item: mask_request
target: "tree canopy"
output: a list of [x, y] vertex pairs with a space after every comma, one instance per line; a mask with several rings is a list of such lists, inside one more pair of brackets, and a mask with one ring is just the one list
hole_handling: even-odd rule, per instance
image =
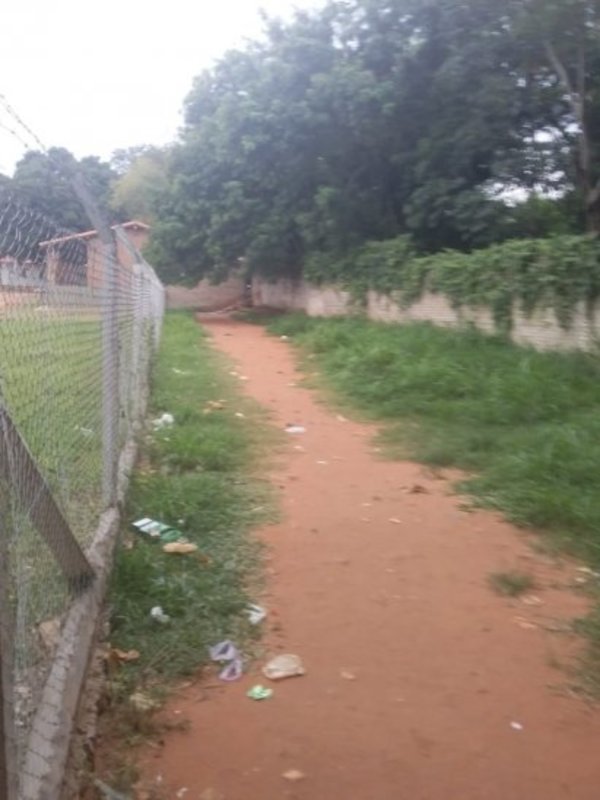
[[[149, 254], [167, 279], [195, 280], [205, 274], [225, 270], [243, 260], [251, 269], [274, 275], [297, 275], [312, 258], [342, 256], [369, 241], [407, 237], [416, 252], [430, 253], [449, 248], [467, 251], [514, 237], [600, 230], [600, 0], [330, 0], [318, 11], [297, 11], [289, 23], [266, 17], [263, 37], [227, 54], [210, 69], [195, 78], [184, 105], [185, 123], [177, 143], [168, 149], [142, 146], [117, 151], [109, 165], [91, 156], [78, 165], [104, 210], [113, 218], [140, 217], [155, 227]], [[73, 156], [57, 147], [46, 154], [29, 152], [19, 163], [9, 189], [66, 228], [79, 230], [89, 226], [66, 178]]]
[[77, 161], [69, 151], [63, 148], [50, 148], [47, 153], [29, 150], [17, 164], [12, 179], [5, 179], [3, 189], [11, 194], [14, 199], [21, 202], [49, 219], [59, 228], [75, 231], [83, 231], [90, 228], [90, 223], [70, 183], [73, 169], [77, 168], [102, 211], [110, 218], [114, 217], [109, 208], [111, 186], [116, 176], [110, 165], [95, 156], [89, 156]]
[[[586, 216], [589, 229], [600, 230], [600, 13], [598, 0], [331, 0], [321, 11], [297, 13], [290, 23], [266, 19], [264, 39], [227, 54], [213, 68], [197, 77], [185, 102], [185, 128], [170, 157], [168, 186], [157, 200], [158, 219], [152, 255], [173, 276], [195, 277], [244, 257], [251, 267], [274, 274], [298, 272], [311, 252], [339, 254], [366, 241], [410, 234], [417, 248], [427, 252], [448, 248], [468, 249], [556, 224], [561, 229], [576, 230]], [[511, 209], [505, 200], [509, 190], [562, 198], [558, 204], [533, 198], [526, 209]]]
[[144, 146], [114, 152], [111, 165], [119, 172], [119, 177], [114, 181], [111, 192], [111, 206], [114, 212], [128, 219], [138, 219], [147, 223], [154, 223], [156, 216], [156, 210], [160, 197], [168, 189], [167, 174], [167, 151], [157, 147]]
[[[115, 222], [118, 218], [109, 206], [111, 186], [116, 176], [110, 165], [94, 156], [85, 157], [78, 161], [69, 151], [63, 148], [51, 148], [46, 152], [28, 151], [17, 164], [12, 178], [0, 174], [0, 256], [13, 256], [22, 260], [39, 260], [43, 258], [43, 253], [38, 246], [40, 242], [72, 231], [78, 232], [90, 229], [91, 223], [76, 194], [71, 181], [77, 171], [107, 219]], [[74, 243], [70, 248], [77, 251], [72, 257], [85, 257], [84, 251]]]

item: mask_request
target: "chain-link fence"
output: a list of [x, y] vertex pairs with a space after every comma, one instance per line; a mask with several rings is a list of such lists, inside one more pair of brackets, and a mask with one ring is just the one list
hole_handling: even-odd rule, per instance
[[163, 306], [163, 287], [150, 266], [142, 259], [138, 248], [148, 229], [137, 221], [102, 231], [74, 234], [57, 228], [51, 221], [11, 198], [0, 197], [0, 797], [34, 800], [55, 797], [75, 706], [85, 670], [118, 524], [117, 506], [124, 473], [132, 459], [132, 441], [144, 415], [151, 357], [159, 337]]

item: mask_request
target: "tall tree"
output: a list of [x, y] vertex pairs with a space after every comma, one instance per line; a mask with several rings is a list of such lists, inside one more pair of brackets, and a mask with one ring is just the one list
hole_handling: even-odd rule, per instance
[[[237, 261], [242, 256], [264, 272], [294, 274], [312, 252], [342, 254], [363, 241], [410, 234], [422, 251], [482, 246], [508, 234], [507, 207], [494, 197], [509, 189], [569, 191], [574, 184], [580, 186], [592, 218], [599, 136], [596, 115], [600, 90], [600, 70], [592, 70], [598, 56], [591, 53], [596, 34], [596, 0], [543, 0], [484, 0], [333, 0], [320, 11], [298, 13], [290, 23], [267, 20], [264, 40], [227, 54], [213, 69], [198, 76], [185, 103], [186, 125], [170, 162], [168, 190], [161, 199], [154, 243], [158, 261], [192, 277]], [[586, 88], [571, 98], [550, 55], [568, 62], [567, 77], [573, 83], [583, 47]], [[560, 16], [574, 6], [585, 8], [584, 25], [572, 18], [560, 34]], [[577, 118], [573, 102], [586, 95], [585, 127]], [[532, 24], [543, 14], [543, 25]]]
[[521, 3], [515, 19], [523, 40], [529, 45], [531, 61], [538, 70], [537, 82], [551, 81], [565, 105], [565, 109], [559, 109], [556, 129], [569, 146], [571, 140], [575, 139], [574, 154], [571, 164], [571, 175], [582, 196], [588, 229], [600, 234], [600, 0], [529, 0]]

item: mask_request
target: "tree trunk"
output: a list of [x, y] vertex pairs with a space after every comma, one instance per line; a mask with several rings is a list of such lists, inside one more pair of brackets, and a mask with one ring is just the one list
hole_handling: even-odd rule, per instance
[[567, 67], [561, 60], [556, 50], [550, 40], [544, 43], [547, 58], [555, 71], [559, 81], [563, 88], [575, 118], [579, 126], [577, 169], [577, 180], [584, 199], [585, 207], [586, 226], [589, 233], [600, 235], [600, 181], [594, 185], [593, 176], [592, 153], [586, 110], [586, 59], [584, 35], [582, 27], [582, 38], [578, 45], [575, 82], [571, 79]]
[[600, 236], [600, 187], [597, 188], [589, 193], [586, 199], [586, 226], [589, 233]]

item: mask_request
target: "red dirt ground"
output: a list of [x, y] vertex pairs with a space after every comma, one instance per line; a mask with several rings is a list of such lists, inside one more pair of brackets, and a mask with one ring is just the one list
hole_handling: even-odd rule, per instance
[[[191, 800], [512, 800], [597, 800], [600, 796], [600, 713], [569, 692], [567, 674], [555, 665], [570, 661], [579, 646], [565, 631], [568, 621], [585, 610], [585, 601], [569, 588], [578, 574], [573, 563], [558, 564], [531, 549], [531, 539], [490, 512], [465, 510], [448, 481], [413, 463], [381, 461], [372, 443], [375, 426], [349, 421], [318, 402], [315, 392], [295, 384], [300, 378], [289, 346], [249, 324], [222, 320], [205, 322], [218, 348], [232, 358], [244, 376], [243, 389], [271, 411], [273, 424], [298, 423], [307, 427], [305, 435], [289, 435], [272, 481], [280, 488], [283, 520], [259, 532], [269, 548], [268, 585], [263, 601], [271, 613], [264, 627], [267, 654], [294, 652], [304, 659], [307, 675], [273, 684], [273, 698], [253, 703], [244, 693], [255, 683], [268, 683], [256, 662], [240, 682], [215, 688], [216, 680], [189, 685], [174, 696], [164, 712], [174, 720], [189, 719], [189, 731], [168, 733], [163, 747], [143, 754], [144, 783], [163, 786], [164, 797]], [[492, 592], [486, 580], [491, 572], [516, 568], [533, 573], [538, 584], [534, 599], [505, 599]], [[282, 775], [296, 769], [304, 776], [293, 783]]]

